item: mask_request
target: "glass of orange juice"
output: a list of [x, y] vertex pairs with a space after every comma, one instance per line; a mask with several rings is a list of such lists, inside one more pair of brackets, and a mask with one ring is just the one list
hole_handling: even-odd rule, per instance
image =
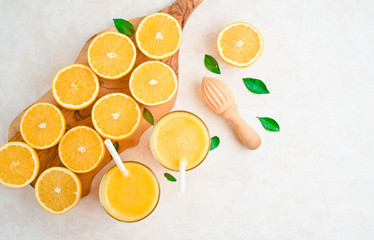
[[157, 206], [160, 195], [160, 189], [158, 181], [152, 170], [140, 162], [127, 161], [123, 162], [127, 171], [126, 176], [121, 172], [117, 165], [113, 166], [103, 177], [101, 181], [99, 193], [100, 197], [100, 201], [103, 207], [108, 214], [119, 221], [128, 222], [134, 222], [142, 220], [151, 214]]
[[180, 165], [181, 161], [185, 161], [185, 170], [188, 171], [200, 165], [206, 157], [210, 148], [210, 137], [208, 129], [204, 122], [197, 116], [191, 112], [183, 111], [174, 111], [163, 116], [155, 125], [151, 135], [150, 146], [151, 144], [151, 151], [160, 164], [166, 168], [173, 171], [180, 171]]

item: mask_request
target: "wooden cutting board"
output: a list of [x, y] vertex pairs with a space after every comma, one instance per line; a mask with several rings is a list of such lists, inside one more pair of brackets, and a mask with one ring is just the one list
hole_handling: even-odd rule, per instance
[[[61, 107], [54, 99], [51, 90], [50, 90], [34, 103], [43, 102], [48, 102], [53, 104], [60, 108], [66, 119], [66, 130], [82, 125], [93, 127], [91, 116], [91, 112], [93, 104], [89, 107], [81, 110], [69, 110]], [[183, 28], [187, 20], [193, 11], [203, 0], [176, 0], [172, 5], [160, 11], [169, 14], [176, 18]], [[100, 85], [100, 89], [98, 98], [109, 93], [118, 92], [124, 93], [131, 96], [128, 83], [131, 72], [124, 77], [117, 80], [107, 80], [99, 77]], [[40, 160], [40, 169], [38, 175], [48, 168], [54, 166], [63, 166], [58, 155], [58, 145], [52, 148], [44, 150], [36, 150]], [[86, 196], [90, 191], [91, 184], [94, 177], [111, 159], [109, 152], [107, 150], [105, 158], [97, 168], [90, 172], [81, 174], [77, 174], [81, 181], [82, 185], [82, 196]], [[139, 126], [135, 133], [129, 138], [119, 142], [119, 153], [128, 148], [133, 147], [137, 145], [142, 134], [151, 126], [147, 121], [142, 118]], [[23, 141], [19, 128], [21, 119], [26, 109], [14, 119], [9, 128], [8, 137], [8, 141]], [[147, 107], [153, 114], [155, 121], [172, 109], [175, 104], [177, 93], [169, 102], [159, 106], [151, 107]], [[89, 45], [96, 34], [87, 41], [80, 52], [75, 62], [88, 66], [87, 53]], [[178, 62], [179, 50], [175, 55], [161, 61], [171, 66], [178, 77]], [[137, 57], [134, 69], [140, 64], [151, 59], [147, 57], [137, 48]], [[130, 20], [136, 30], [140, 22], [145, 17], [141, 17]], [[111, 31], [117, 31], [114, 26], [102, 32]], [[130, 37], [135, 44], [135, 36]], [[141, 111], [143, 111], [144, 106], [140, 104]], [[35, 181], [30, 184], [34, 186]]]

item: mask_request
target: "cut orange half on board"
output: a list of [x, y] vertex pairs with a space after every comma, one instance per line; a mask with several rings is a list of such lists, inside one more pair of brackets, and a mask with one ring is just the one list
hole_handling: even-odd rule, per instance
[[84, 126], [79, 126], [74, 128], [73, 128], [66, 133], [60, 142], [58, 150], [60, 159], [63, 164], [69, 169], [75, 172], [81, 173], [88, 172], [92, 170], [98, 166], [104, 157], [105, 152], [103, 140], [97, 132], [91, 128]]
[[39, 170], [39, 159], [35, 151], [32, 147], [25, 143], [21, 142], [9, 142], [0, 147], [0, 183], [8, 187], [15, 188], [19, 188], [24, 187], [32, 182], [36, 177]]
[[20, 128], [21, 134], [24, 140], [30, 145], [34, 148], [39, 149], [46, 149], [55, 146], [62, 138], [65, 131], [65, 119], [61, 111], [57, 107], [52, 104], [48, 103], [38, 103], [31, 106], [24, 114], [21, 120]]
[[35, 187], [35, 195], [38, 202], [45, 210], [51, 213], [59, 215], [67, 212], [73, 208], [77, 204], [80, 199], [81, 195], [81, 183], [79, 179], [76, 174], [69, 170], [65, 168], [61, 167], [51, 167], [40, 174], [36, 182]]
[[182, 39], [182, 30], [178, 22], [175, 18], [168, 14], [159, 12], [159, 13], [152, 14], [144, 18], [139, 25], [136, 32], [136, 41], [139, 48], [144, 54], [150, 58], [157, 59], [163, 59], [169, 57], [177, 52], [181, 45]]
[[145, 62], [140, 65], [132, 72], [129, 83], [130, 90], [135, 99], [142, 104], [151, 106], [154, 105], [159, 105], [167, 102], [174, 96], [177, 91], [178, 84], [176, 75], [172, 68], [165, 64], [161, 62], [157, 61], [148, 61], [150, 62]]
[[141, 116], [139, 107], [135, 100], [127, 95], [122, 93], [111, 93], [113, 94], [108, 94], [99, 99], [94, 105], [92, 111], [92, 120], [94, 127], [99, 134], [105, 138], [113, 140], [121, 140], [131, 136], [135, 131], [139, 125]]
[[233, 23], [225, 27], [219, 34], [217, 41], [217, 46], [218, 52], [221, 58], [226, 62], [234, 66], [239, 67], [246, 67], [250, 65], [256, 61], [262, 53], [264, 44], [263, 39], [260, 32], [256, 28], [250, 24], [242, 22], [236, 22], [238, 23]]
[[82, 109], [89, 106], [96, 98], [99, 92], [99, 82], [97, 77], [95, 73], [88, 67], [84, 65], [80, 64], [74, 64], [67, 66], [58, 71], [53, 80], [52, 85], [52, 92], [55, 99], [62, 107], [69, 109], [75, 110]]
[[103, 78], [108, 79], [117, 79], [122, 77], [126, 75], [133, 67], [135, 63], [136, 55], [136, 49], [134, 44], [129, 37], [123, 34], [114, 32], [106, 32], [101, 34], [94, 38], [89, 47], [88, 52], [88, 61], [90, 66], [96, 74]]

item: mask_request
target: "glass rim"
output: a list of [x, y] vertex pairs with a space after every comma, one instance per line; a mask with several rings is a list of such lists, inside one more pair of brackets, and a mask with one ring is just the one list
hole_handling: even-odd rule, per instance
[[141, 218], [134, 221], [128, 221], [119, 219], [115, 217], [106, 210], [103, 203], [101, 195], [101, 190], [104, 178], [113, 168], [117, 167], [117, 165], [112, 166], [103, 176], [100, 182], [99, 189], [99, 199], [102, 207], [109, 216], [116, 220], [121, 222], [132, 223], [138, 222], [145, 219], [146, 218], [153, 213], [156, 208], [158, 205], [160, 198], [160, 196], [161, 194], [159, 181], [153, 171], [149, 167], [142, 163], [137, 161], [121, 161], [124, 163], [134, 163], [139, 164], [143, 166], [148, 169], [152, 173], [156, 180], [158, 189], [158, 194], [157, 201], [155, 205], [151, 211], [145, 216]]
[[155, 123], [151, 133], [150, 136], [150, 148], [153, 156], [160, 165], [165, 168], [171, 171], [175, 172], [179, 172], [179, 170], [177, 170], [171, 169], [165, 166], [159, 161], [154, 152], [152, 145], [152, 139], [153, 133], [155, 129], [161, 120], [165, 117], [171, 114], [180, 112], [185, 113], [191, 114], [203, 123], [203, 125], [207, 131], [209, 140], [209, 144], [208, 149], [203, 158], [197, 165], [187, 170], [186, 168], [186, 172], [194, 169], [199, 166], [204, 162], [207, 157], [210, 150], [211, 143], [210, 138], [211, 135], [207, 126], [205, 123], [200, 117], [193, 113], [185, 110], [176, 110], [174, 111], [168, 112], [168, 113], [164, 115]]

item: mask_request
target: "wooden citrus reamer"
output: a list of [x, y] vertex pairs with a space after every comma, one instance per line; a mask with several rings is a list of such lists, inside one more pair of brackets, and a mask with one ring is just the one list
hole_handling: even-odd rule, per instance
[[211, 77], [204, 77], [202, 83], [201, 89], [203, 98], [209, 107], [215, 112], [224, 118], [230, 121], [242, 143], [249, 149], [253, 150], [258, 148], [261, 144], [261, 139], [257, 132], [244, 121], [238, 113], [237, 106], [235, 102], [234, 97], [231, 91], [227, 85], [222, 81], [218, 79]]
[[[91, 106], [81, 110], [70, 110], [63, 108], [57, 104], [53, 97], [51, 89], [34, 103], [43, 102], [48, 102], [53, 104], [60, 108], [65, 117], [68, 130], [76, 126], [83, 125], [93, 127], [91, 119], [91, 112], [93, 104]], [[176, 18], [183, 28], [190, 15], [194, 10], [203, 0], [176, 0], [172, 5], [160, 11], [169, 14]], [[125, 76], [117, 80], [107, 80], [99, 77], [100, 87], [98, 98], [109, 93], [119, 92], [131, 95], [128, 84], [131, 72]], [[36, 150], [40, 160], [40, 167], [38, 175], [47, 168], [54, 166], [63, 166], [58, 156], [58, 145], [47, 150]], [[100, 169], [104, 167], [111, 159], [110, 155], [107, 150], [105, 157], [100, 165], [95, 169], [87, 173], [81, 173], [77, 174], [81, 181], [82, 185], [82, 196], [86, 196], [90, 191], [91, 184], [94, 177]], [[139, 126], [135, 133], [127, 139], [119, 141], [119, 153], [128, 148], [133, 147], [137, 145], [141, 136], [151, 125], [142, 118]], [[19, 128], [21, 119], [26, 109], [14, 119], [9, 128], [8, 137], [8, 141], [23, 141]], [[147, 107], [152, 113], [156, 120], [171, 110], [176, 102], [177, 93], [169, 102], [159, 106]], [[90, 43], [97, 34], [87, 41], [80, 52], [75, 62], [88, 66], [87, 51]], [[161, 61], [171, 66], [178, 77], [178, 62], [179, 50], [175, 55]], [[137, 51], [137, 58], [133, 70], [140, 64], [146, 61], [152, 60], [144, 55], [138, 48]], [[133, 24], [135, 31], [143, 17], [128, 20]], [[114, 26], [102, 32], [113, 31], [117, 31]], [[135, 44], [135, 36], [130, 37]], [[142, 112], [144, 106], [140, 105]], [[34, 186], [35, 181], [30, 185]]]

